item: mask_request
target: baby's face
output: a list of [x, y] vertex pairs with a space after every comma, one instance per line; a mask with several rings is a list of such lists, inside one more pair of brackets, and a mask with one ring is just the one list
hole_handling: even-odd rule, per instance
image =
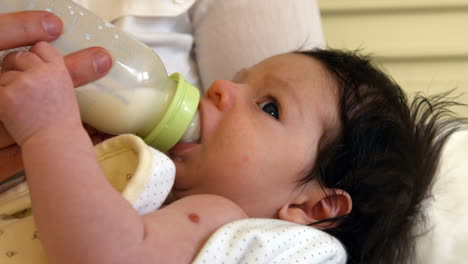
[[304, 175], [305, 170], [313, 166], [316, 156], [319, 142], [327, 125], [338, 119], [338, 109], [337, 84], [328, 71], [317, 61], [304, 55], [294, 54], [282, 54], [268, 59], [252, 67], [239, 72], [232, 81], [217, 81], [213, 83], [200, 103], [201, 125], [201, 143], [179, 143], [169, 153], [175, 163], [177, 173], [173, 193], [177, 198], [197, 194], [217, 194], [230, 199], [242, 207], [250, 217], [275, 217], [279, 208], [300, 191], [297, 187], [298, 182]]

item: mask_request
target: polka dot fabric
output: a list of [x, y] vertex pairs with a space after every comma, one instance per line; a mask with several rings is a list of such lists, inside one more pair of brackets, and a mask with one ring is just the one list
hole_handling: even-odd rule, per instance
[[143, 191], [133, 205], [134, 209], [140, 214], [145, 214], [157, 210], [162, 204], [164, 202], [170, 191], [174, 182], [175, 176], [175, 167], [173, 162], [164, 154], [148, 146], [151, 150], [153, 157], [153, 163], [151, 176], [147, 183], [146, 183]]
[[340, 242], [332, 236], [324, 232], [314, 228], [280, 220], [268, 219], [244, 219], [227, 224], [216, 231], [209, 239], [201, 250], [193, 263], [196, 264], [228, 264], [236, 263], [243, 264], [282, 264], [289, 263], [312, 264], [325, 263], [329, 264], [346, 263], [346, 253], [344, 248]]

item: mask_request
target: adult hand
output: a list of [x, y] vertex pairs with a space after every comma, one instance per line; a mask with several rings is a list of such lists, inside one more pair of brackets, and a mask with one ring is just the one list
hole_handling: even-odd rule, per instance
[[[41, 41], [51, 41], [57, 38], [62, 31], [63, 25], [60, 18], [52, 13], [44, 11], [25, 11], [13, 13], [5, 14], [0, 14], [0, 43], [0, 50], [5, 50], [23, 46], [32, 45]], [[91, 47], [71, 54], [65, 57], [65, 62], [74, 84], [77, 87], [98, 79], [105, 75], [110, 69], [112, 64], [110, 55], [103, 48], [97, 47]]]
[[[51, 13], [43, 11], [27, 11], [7, 14], [0, 14], [0, 33], [0, 50], [5, 50], [18, 47], [32, 45], [40, 41], [51, 41], [57, 38], [62, 31], [63, 25], [61, 21], [58, 17]], [[92, 47], [74, 53], [65, 57], [65, 64], [72, 79], [74, 87], [77, 87], [98, 79], [103, 76], [110, 70], [112, 63], [112, 59], [105, 49], [98, 47]], [[8, 134], [0, 122], [0, 181], [5, 178], [22, 169], [21, 152], [19, 148]]]

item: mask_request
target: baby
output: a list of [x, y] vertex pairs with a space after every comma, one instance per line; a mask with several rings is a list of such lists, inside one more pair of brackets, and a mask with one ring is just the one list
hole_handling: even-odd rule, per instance
[[201, 140], [197, 143], [180, 143], [168, 152], [176, 167], [176, 177], [172, 193], [176, 201], [157, 211], [141, 216], [108, 183], [98, 164], [91, 140], [81, 122], [70, 75], [59, 52], [47, 42], [40, 42], [29, 50], [10, 54], [5, 58], [0, 79], [0, 120], [21, 148], [33, 206], [33, 213], [45, 251], [53, 263], [190, 263], [211, 234], [226, 223], [245, 218], [274, 218], [322, 229], [340, 240], [348, 252], [348, 263], [403, 263], [412, 255], [413, 237], [412, 227], [421, 216], [419, 205], [426, 196], [436, 169], [440, 150], [447, 137], [456, 129], [452, 122], [437, 123], [430, 113], [440, 118], [446, 102], [439, 100], [434, 106], [421, 97], [409, 108], [404, 93], [390, 78], [370, 64], [368, 58], [352, 53], [322, 50], [277, 55], [239, 72], [232, 81], [215, 81], [200, 102]]

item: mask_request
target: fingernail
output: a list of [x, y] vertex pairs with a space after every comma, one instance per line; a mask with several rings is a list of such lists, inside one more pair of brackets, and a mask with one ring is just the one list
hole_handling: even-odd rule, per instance
[[94, 54], [93, 63], [94, 68], [95, 72], [100, 74], [108, 71], [111, 66], [112, 62], [112, 60], [111, 56], [107, 53], [103, 51], [100, 51]]
[[55, 15], [51, 14], [47, 14], [42, 20], [42, 25], [45, 31], [51, 35], [54, 36], [58, 36], [61, 32], [61, 22], [60, 18]]

